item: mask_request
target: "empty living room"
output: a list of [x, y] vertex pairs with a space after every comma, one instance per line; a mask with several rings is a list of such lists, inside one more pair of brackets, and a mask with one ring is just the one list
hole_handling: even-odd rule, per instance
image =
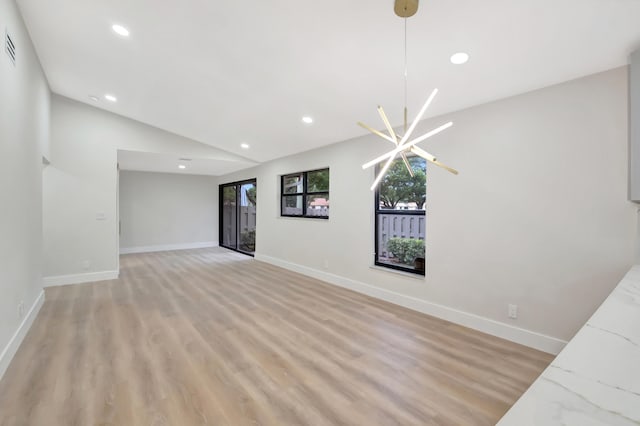
[[640, 426], [640, 0], [402, 0], [302, 1], [0, 0], [0, 159], [0, 426], [262, 425]]

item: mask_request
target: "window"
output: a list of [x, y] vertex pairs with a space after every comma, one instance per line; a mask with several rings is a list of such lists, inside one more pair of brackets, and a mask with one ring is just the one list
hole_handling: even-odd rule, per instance
[[281, 216], [328, 219], [329, 215], [329, 168], [324, 169], [297, 173], [282, 176], [281, 181]]
[[425, 160], [416, 156], [408, 156], [408, 160], [414, 173], [412, 178], [401, 158], [394, 160], [385, 177], [381, 180], [375, 195], [375, 265], [424, 275], [425, 243], [426, 164]]

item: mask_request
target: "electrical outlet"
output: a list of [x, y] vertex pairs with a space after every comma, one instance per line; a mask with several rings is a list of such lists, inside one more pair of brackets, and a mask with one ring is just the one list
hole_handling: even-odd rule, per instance
[[328, 259], [324, 259], [323, 263], [323, 267], [326, 269], [329, 269], [329, 263]]
[[514, 304], [509, 304], [508, 307], [508, 317], [512, 319], [517, 319], [518, 313], [518, 306]]
[[18, 305], [18, 318], [21, 319], [24, 317], [25, 311], [24, 301], [21, 301]]
[[91, 266], [91, 262], [88, 260], [86, 260], [82, 262], [82, 267], [84, 271], [89, 270]]

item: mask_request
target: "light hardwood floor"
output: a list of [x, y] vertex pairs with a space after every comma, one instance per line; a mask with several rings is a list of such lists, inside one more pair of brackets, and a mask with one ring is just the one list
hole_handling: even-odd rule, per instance
[[552, 356], [293, 273], [229, 251], [219, 248], [122, 256], [120, 280], [47, 289], [45, 304], [0, 385], [0, 425], [203, 425], [493, 425], [551, 361]]

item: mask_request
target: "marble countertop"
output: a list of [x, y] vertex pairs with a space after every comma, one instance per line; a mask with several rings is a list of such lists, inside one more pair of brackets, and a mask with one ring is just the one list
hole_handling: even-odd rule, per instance
[[640, 425], [640, 264], [632, 268], [600, 307], [549, 366], [499, 422], [498, 426], [560, 425], [581, 426], [609, 425], [613, 426]]

